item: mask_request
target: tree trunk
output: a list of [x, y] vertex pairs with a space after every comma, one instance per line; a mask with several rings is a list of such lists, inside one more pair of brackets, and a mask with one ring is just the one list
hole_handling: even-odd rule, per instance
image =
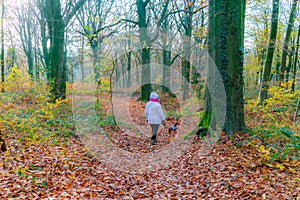
[[[45, 4], [42, 4], [38, 7], [40, 11], [40, 17], [39, 22], [40, 28], [42, 52], [41, 60], [43, 61], [42, 64], [44, 66], [48, 83], [50, 82], [52, 78], [50, 62], [50, 52], [47, 45], [48, 45], [49, 37], [50, 30], [52, 30], [52, 23], [48, 20], [51, 15], [50, 9], [48, 7], [47, 9], [47, 2], [43, 3]], [[47, 28], [49, 29], [47, 33]], [[50, 3], [51, 5], [51, 2], [48, 3], [49, 4]]]
[[299, 24], [298, 31], [296, 45], [295, 56], [293, 66], [293, 75], [292, 86], [291, 91], [293, 94], [295, 90], [296, 76], [297, 71], [298, 55], [299, 47], [300, 31], [300, 26]]
[[95, 82], [97, 83], [100, 79], [100, 63], [99, 46], [97, 43], [97, 46], [93, 46], [92, 48], [93, 56], [93, 66], [95, 77]]
[[116, 87], [120, 87], [121, 86], [119, 81], [120, 79], [120, 73], [118, 69], [118, 59], [116, 59], [118, 58], [114, 59], [113, 64], [113, 68], [115, 69], [116, 77], [115, 76]]
[[100, 55], [99, 51], [100, 45], [101, 45], [99, 41], [98, 41], [99, 39], [95, 37], [89, 38], [91, 37], [88, 37], [90, 45], [92, 50], [93, 56], [93, 68], [95, 76], [95, 83], [99, 83], [98, 82], [100, 79]]
[[46, 0], [47, 9], [49, 9], [47, 19], [48, 17], [48, 26], [50, 41], [50, 55], [51, 77], [51, 93], [54, 100], [59, 99], [66, 99], [66, 71], [64, 63], [64, 34], [65, 26], [61, 12], [61, 5], [59, 0]]
[[1, 4], [2, 9], [1, 12], [2, 10], [1, 19], [1, 62], [0, 60], [1, 64], [1, 73], [2, 89], [1, 88], [3, 94], [5, 92], [3, 83], [5, 82], [5, 70], [4, 53], [4, 25], [3, 27], [4, 17], [5, 13], [4, 0], [2, 0]]
[[162, 71], [162, 83], [161, 81], [162, 87], [162, 91], [167, 92], [171, 95], [171, 88], [170, 71], [170, 67], [172, 63], [171, 58], [172, 52], [171, 54], [172, 38], [170, 38], [171, 33], [170, 30], [171, 24], [170, 26], [170, 21], [167, 15], [166, 15], [170, 1], [171, 0], [165, 0], [164, 2], [164, 6], [160, 19], [157, 24], [161, 27], [162, 50], [162, 59], [163, 64]]
[[[131, 86], [131, 56], [132, 52], [130, 51], [128, 52], [126, 52], [127, 64], [127, 88], [130, 88]], [[130, 40], [127, 41], [130, 42]], [[130, 47], [130, 44], [129, 45]]]
[[9, 57], [9, 61], [7, 63], [7, 72], [9, 73], [14, 65], [15, 65], [16, 55], [14, 40], [13, 35], [12, 37], [12, 32], [11, 30], [7, 31], [9, 32], [9, 36], [11, 44], [11, 46], [8, 51], [8, 56], [6, 57]]
[[171, 56], [171, 41], [168, 36], [170, 34], [169, 31], [169, 22], [167, 18], [163, 23], [162, 26], [162, 42], [163, 66], [162, 85], [162, 91], [166, 92], [170, 91], [170, 74]]
[[211, 112], [212, 114], [211, 100], [209, 92], [207, 85], [205, 88], [204, 99], [205, 99], [204, 104], [204, 112], [198, 125], [198, 127], [204, 128], [208, 128], [211, 121]]
[[263, 73], [263, 77], [262, 84], [260, 92], [260, 100], [262, 104], [267, 97], [268, 95], [269, 82], [270, 80], [270, 75], [272, 64], [275, 47], [277, 33], [278, 25], [278, 20], [279, 4], [279, 0], [273, 0], [272, 21], [270, 37], [268, 49], [267, 53], [267, 57]]
[[[35, 46], [34, 49], [34, 58], [35, 74], [35, 80], [38, 81], [40, 80], [40, 67], [39, 52], [40, 54], [39, 49], [39, 47]], [[35, 43], [38, 43], [38, 40], [36, 36], [35, 39]]]
[[[126, 88], [127, 86], [127, 80], [125, 76], [127, 69], [126, 65], [127, 63], [125, 58], [127, 58], [123, 55], [120, 59], [121, 70], [121, 74], [122, 78], [121, 77], [122, 81], [122, 88]], [[126, 56], [126, 53], [125, 54]]]
[[243, 56], [244, 28], [245, 8], [246, 4], [245, 0], [239, 0], [238, 2], [235, 0], [220, 0], [216, 1], [210, 0], [209, 5], [209, 39], [208, 46], [210, 55], [214, 61], [220, 72], [223, 80], [226, 94], [226, 116], [224, 130], [227, 134], [232, 134], [243, 129], [245, 125], [244, 118], [244, 111], [243, 88], [244, 83], [243, 80]]
[[184, 53], [183, 53], [184, 55], [182, 61], [182, 75], [183, 79], [184, 79], [182, 84], [183, 96], [183, 100], [185, 100], [187, 99], [189, 95], [188, 88], [190, 81], [190, 73], [191, 65], [189, 59], [190, 61], [191, 49], [190, 39], [186, 38], [186, 40], [190, 40], [185, 42], [184, 42], [183, 46], [184, 50], [183, 49]]
[[20, 11], [17, 12], [18, 19], [19, 23], [17, 27], [18, 28], [18, 32], [20, 36], [22, 47], [27, 59], [27, 72], [33, 80], [34, 76], [34, 71], [33, 66], [34, 68], [33, 40], [34, 30], [33, 23], [31, 17], [33, 13], [32, 5], [28, 4], [27, 6], [22, 6]]
[[66, 40], [64, 42], [64, 59], [63, 63], [65, 71], [65, 82], [68, 82], [69, 80], [69, 71], [67, 63], [68, 54], [68, 50], [67, 46], [68, 42], [68, 32], [65, 31], [65, 36]]
[[[44, 15], [42, 14], [41, 14], [42, 19], [40, 20], [41, 32], [41, 40], [43, 56], [43, 59], [41, 59], [45, 62], [43, 62], [46, 74], [47, 81], [50, 81], [52, 76], [51, 72], [50, 59], [49, 51], [47, 47], [48, 35], [46, 33], [46, 26], [48, 25], [48, 29], [51, 25], [51, 24], [47, 24], [46, 20], [43, 20]], [[42, 10], [41, 13], [43, 13]]]
[[184, 79], [182, 84], [183, 94], [183, 100], [185, 100], [187, 99], [189, 95], [188, 90], [188, 85], [190, 82], [190, 77], [191, 65], [190, 61], [191, 53], [191, 46], [192, 26], [192, 21], [193, 13], [192, 13], [194, 6], [195, 0], [194, 0], [187, 3], [187, 6], [185, 14], [184, 22], [184, 26], [183, 26], [185, 30], [183, 41], [183, 50], [182, 69], [182, 76], [185, 80]]
[[[71, 7], [64, 13], [65, 17], [62, 16], [61, 4], [60, 0], [45, 0], [44, 2], [38, 5], [41, 13], [42, 19], [40, 20], [41, 28], [42, 40], [43, 52], [44, 52], [47, 77], [50, 86], [50, 90], [53, 100], [66, 98], [66, 89], [67, 71], [64, 58], [65, 50], [64, 46], [65, 44], [65, 28], [68, 24], [71, 19], [76, 13], [80, 7], [84, 4], [86, 0], [78, 0], [76, 3], [72, 4], [69, 1]], [[50, 40], [50, 47], [49, 52], [47, 46], [48, 38], [46, 34], [46, 26], [49, 33], [48, 35]]]
[[81, 45], [80, 56], [80, 60], [81, 76], [81, 82], [83, 83], [85, 78], [84, 65], [84, 45], [85, 47], [84, 42], [84, 36], [82, 36], [81, 39]]
[[287, 29], [284, 43], [282, 51], [282, 57], [281, 61], [280, 74], [279, 81], [282, 82], [283, 82], [286, 68], [286, 63], [288, 52], [289, 43], [290, 37], [292, 30], [294, 22], [294, 18], [297, 5], [298, 0], [293, 0], [292, 8], [290, 13], [288, 25]]
[[150, 83], [151, 78], [150, 63], [150, 49], [148, 48], [143, 48], [142, 51], [142, 64], [141, 81], [142, 86], [141, 89], [141, 95], [140, 100], [144, 101], [148, 101], [149, 99], [152, 88], [151, 81]]
[[7, 73], [9, 73], [14, 65], [15, 65], [15, 56], [16, 58], [15, 47], [13, 46], [9, 48], [7, 52], [6, 61], [7, 65], [6, 70], [7, 68]]
[[142, 47], [142, 63], [141, 82], [142, 84], [141, 89], [141, 93], [140, 100], [144, 101], [148, 101], [152, 88], [150, 80], [151, 80], [150, 61], [150, 39], [148, 33], [147, 27], [146, 12], [146, 7], [149, 1], [144, 2], [143, 0], [136, 0], [137, 10], [138, 16], [139, 36], [140, 43]]
[[[286, 75], [285, 77], [287, 83], [289, 81], [289, 77], [292, 66], [293, 60], [293, 56], [295, 48], [294, 49], [294, 44], [293, 44], [291, 49], [291, 53], [290, 51], [288, 55], [289, 60], [288, 65], [286, 69]], [[287, 86], [288, 88], [288, 85]]]
[[[170, 89], [170, 71], [171, 55], [171, 51], [167, 49], [164, 48], [163, 51], [163, 69], [162, 84], [163, 88], [162, 86], [162, 91], [166, 92], [170, 91], [171, 87]], [[164, 46], [167, 48], [169, 47]]]
[[28, 71], [29, 74], [31, 78], [34, 78], [34, 74], [33, 67], [34, 64], [33, 59], [32, 38], [32, 25], [30, 19], [29, 19], [27, 23], [27, 30], [23, 30], [26, 31], [27, 31], [28, 41], [28, 46], [26, 55], [27, 55]]
[[280, 54], [278, 48], [277, 50], [276, 57], [275, 62], [276, 60], [275, 71], [276, 71], [275, 74], [276, 72], [275, 77], [275, 81], [279, 81], [280, 71], [280, 64], [281, 66], [280, 59]]
[[104, 38], [106, 38], [113, 34], [116, 31], [111, 31], [108, 35], [106, 30], [118, 24], [119, 22], [106, 26], [104, 26], [110, 15], [111, 11], [114, 6], [115, 0], [103, 0], [99, 1], [93, 0], [87, 0], [87, 3], [81, 8], [76, 16], [79, 23], [82, 29], [81, 35], [87, 38], [93, 53], [93, 67], [94, 73], [95, 83], [99, 83], [101, 75], [100, 68], [100, 56], [101, 46]]

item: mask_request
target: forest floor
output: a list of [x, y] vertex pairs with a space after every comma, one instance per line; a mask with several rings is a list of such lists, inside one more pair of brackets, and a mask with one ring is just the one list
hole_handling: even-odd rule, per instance
[[[134, 100], [129, 101], [129, 110], [130, 118], [125, 116], [124, 120], [130, 121], [141, 127], [143, 133], [139, 134], [133, 131], [133, 126], [126, 125], [111, 127], [104, 124], [103, 128], [109, 133], [109, 141], [121, 151], [119, 156], [108, 154], [100, 147], [107, 147], [100, 144], [100, 140], [103, 134], [99, 134], [100, 129], [90, 131], [90, 135], [86, 136], [94, 139], [92, 143], [86, 144], [86, 139], [79, 136], [71, 136], [64, 138], [34, 140], [34, 138], [21, 140], [22, 134], [7, 134], [5, 139], [8, 150], [1, 153], [0, 174], [0, 199], [7, 199], [295, 199], [300, 198], [300, 162], [296, 160], [286, 160], [279, 163], [267, 163], [265, 159], [268, 149], [261, 148], [259, 144], [251, 145], [245, 142], [249, 137], [249, 133], [239, 132], [232, 137], [222, 133], [218, 140], [214, 142], [211, 149], [203, 153], [207, 146], [209, 138], [201, 138], [191, 135], [185, 140], [176, 144], [176, 132], [168, 130], [170, 126], [177, 122], [179, 123], [177, 131], [188, 133], [188, 128], [181, 124], [180, 118], [169, 117], [166, 126], [161, 126], [158, 135], [158, 144], [151, 148], [149, 144], [150, 134], [150, 128], [145, 121], [143, 112], [145, 104]], [[170, 150], [176, 147], [180, 148], [180, 153], [174, 156]], [[17, 111], [23, 105], [9, 105]], [[256, 126], [255, 121], [247, 124], [249, 128]], [[7, 106], [2, 105], [2, 109], [8, 109]], [[63, 106], [67, 106], [66, 110], [70, 109], [69, 104]], [[104, 159], [104, 154], [111, 157]], [[101, 105], [109, 107], [106, 102]], [[99, 152], [90, 148], [98, 148]], [[245, 116], [252, 117], [247, 112]], [[10, 123], [17, 123], [13, 119]], [[121, 161], [116, 159], [122, 159], [124, 153], [124, 159]]]

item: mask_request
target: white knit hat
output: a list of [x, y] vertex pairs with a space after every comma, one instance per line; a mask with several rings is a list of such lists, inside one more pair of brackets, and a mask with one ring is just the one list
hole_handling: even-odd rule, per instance
[[157, 93], [155, 92], [151, 92], [150, 96], [150, 100], [151, 98], [154, 99], [159, 99], [159, 97]]

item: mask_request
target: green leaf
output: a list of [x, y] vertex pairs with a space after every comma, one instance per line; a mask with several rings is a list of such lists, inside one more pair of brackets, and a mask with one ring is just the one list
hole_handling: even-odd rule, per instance
[[46, 187], [46, 182], [44, 181], [40, 184], [44, 187]]
[[292, 137], [294, 133], [293, 132], [293, 131], [289, 129], [289, 128], [285, 126], [285, 127], [278, 129], [278, 131], [282, 133], [286, 136], [290, 138], [291, 137]]
[[22, 171], [18, 171], [18, 176], [23, 176], [23, 172]]

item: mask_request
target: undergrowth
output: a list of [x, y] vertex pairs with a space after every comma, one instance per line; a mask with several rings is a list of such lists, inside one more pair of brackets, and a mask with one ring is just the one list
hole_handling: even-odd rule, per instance
[[250, 136], [244, 143], [249, 146], [254, 146], [262, 157], [263, 163], [270, 165], [274, 164], [279, 168], [283, 169], [285, 167], [280, 164], [289, 160], [299, 160], [300, 150], [300, 129], [299, 124], [293, 122], [293, 116], [298, 96], [298, 93], [289, 93], [291, 92], [285, 88], [291, 83], [288, 83], [281, 86], [273, 86], [269, 88], [269, 98], [261, 105], [258, 100], [249, 100], [245, 107], [247, 119], [246, 120], [251, 128], [250, 132]]
[[74, 125], [71, 107], [68, 103], [68, 100], [56, 100], [55, 102], [51, 102], [50, 96], [47, 89], [47, 85], [42, 83], [34, 82], [27, 76], [23, 76], [17, 68], [13, 68], [11, 73], [8, 76], [7, 81], [4, 86], [6, 92], [0, 95], [0, 127], [5, 137], [15, 138], [21, 143], [26, 141], [32, 143], [39, 143], [46, 140], [49, 140], [56, 144], [57, 144], [59, 140], [66, 138], [72, 135], [74, 130]]

